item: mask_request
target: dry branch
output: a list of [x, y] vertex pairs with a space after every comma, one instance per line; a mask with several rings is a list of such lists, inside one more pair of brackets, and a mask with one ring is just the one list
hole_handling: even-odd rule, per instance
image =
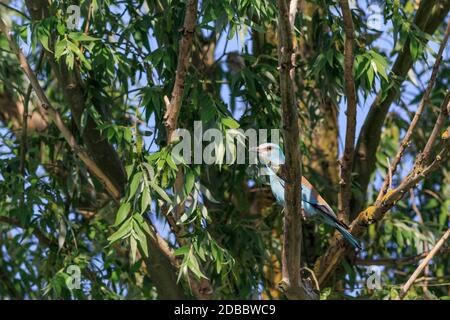
[[450, 105], [450, 90], [447, 90], [447, 92], [443, 102], [441, 106], [439, 114], [432, 132], [425, 146], [421, 156], [419, 159], [420, 164], [425, 164], [429, 162], [431, 156], [431, 152], [434, 145], [443, 128], [446, 121], [448, 121]]
[[[197, 0], [191, 0], [187, 3], [182, 34], [179, 45], [179, 49], [175, 83], [172, 91], [170, 100], [166, 97], [164, 97], [167, 109], [164, 118], [164, 124], [166, 128], [168, 143], [173, 143], [176, 139], [176, 130], [178, 123], [178, 119], [182, 104], [182, 100], [189, 63], [191, 55], [195, 27], [197, 14]], [[174, 194], [178, 196], [183, 188], [184, 179], [182, 169], [179, 167], [174, 184]], [[184, 206], [183, 200], [175, 209], [175, 219], [178, 220], [181, 216]]]

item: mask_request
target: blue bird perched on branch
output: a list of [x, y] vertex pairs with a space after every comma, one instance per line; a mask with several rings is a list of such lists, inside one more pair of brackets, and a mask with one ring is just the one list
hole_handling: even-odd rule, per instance
[[[302, 177], [302, 210], [306, 219], [320, 220], [338, 230], [346, 240], [356, 248], [362, 249], [357, 241], [350, 233], [347, 227], [343, 222], [339, 221], [336, 215], [327, 203], [318, 193], [306, 178]], [[285, 159], [284, 154], [279, 145], [272, 143], [264, 143], [255, 148], [251, 148], [250, 150], [257, 153], [259, 157], [259, 161], [266, 167], [270, 182], [272, 192], [278, 204], [285, 207], [284, 192], [285, 183], [283, 179], [283, 166]]]

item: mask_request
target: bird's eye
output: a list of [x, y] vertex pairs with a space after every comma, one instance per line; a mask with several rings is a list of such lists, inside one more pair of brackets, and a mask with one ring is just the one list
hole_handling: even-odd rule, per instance
[[272, 148], [273, 147], [269, 146], [267, 148], [268, 151], [272, 150]]

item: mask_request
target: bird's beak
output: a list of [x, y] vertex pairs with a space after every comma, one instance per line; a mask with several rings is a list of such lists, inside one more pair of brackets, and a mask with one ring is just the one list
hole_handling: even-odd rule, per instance
[[248, 150], [251, 152], [255, 152], [256, 154], [259, 150], [258, 147], [253, 147]]

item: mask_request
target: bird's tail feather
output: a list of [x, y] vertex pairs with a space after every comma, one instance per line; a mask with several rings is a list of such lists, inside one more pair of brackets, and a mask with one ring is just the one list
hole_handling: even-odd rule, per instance
[[357, 249], [361, 249], [361, 247], [359, 243], [358, 242], [348, 230], [348, 228], [344, 223], [337, 219], [337, 217], [325, 207], [320, 205], [315, 204], [308, 202], [317, 208], [319, 211], [321, 215], [325, 222], [326, 223], [332, 226], [340, 232], [345, 239]]
[[345, 227], [338, 223], [335, 223], [335, 227], [342, 235], [348, 242], [356, 248], [361, 249], [361, 247], [357, 240], [354, 237]]

